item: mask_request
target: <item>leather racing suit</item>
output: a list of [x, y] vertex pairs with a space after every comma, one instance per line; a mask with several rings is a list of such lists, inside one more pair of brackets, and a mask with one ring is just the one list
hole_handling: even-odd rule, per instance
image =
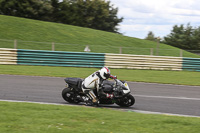
[[[102, 82], [107, 79], [103, 79], [100, 75], [100, 72], [98, 71], [90, 75], [86, 78], [85, 79], [82, 84], [82, 89], [84, 93], [86, 93], [87, 96], [91, 99], [94, 104], [98, 104], [98, 100], [95, 94], [94, 95], [94, 90], [96, 89], [98, 94], [99, 90], [100, 92]], [[109, 78], [115, 79], [116, 77], [117, 76], [110, 75]], [[111, 98], [112, 96], [107, 94], [107, 97]]]

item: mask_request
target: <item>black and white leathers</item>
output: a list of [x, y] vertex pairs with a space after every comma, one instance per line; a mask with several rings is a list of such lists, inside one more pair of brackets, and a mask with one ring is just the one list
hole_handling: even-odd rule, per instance
[[103, 80], [100, 75], [100, 72], [98, 71], [90, 75], [86, 78], [85, 79], [82, 84], [82, 88], [83, 92], [87, 94], [90, 99], [92, 99], [93, 102], [97, 102], [97, 100], [96, 96], [93, 91], [95, 89], [96, 89], [98, 93], [101, 84]]

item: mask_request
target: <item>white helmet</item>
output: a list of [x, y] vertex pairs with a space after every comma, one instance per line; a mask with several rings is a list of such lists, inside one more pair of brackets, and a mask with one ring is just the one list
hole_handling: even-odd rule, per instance
[[108, 79], [110, 76], [110, 71], [107, 67], [103, 67], [100, 71], [99, 69], [100, 75], [103, 79]]

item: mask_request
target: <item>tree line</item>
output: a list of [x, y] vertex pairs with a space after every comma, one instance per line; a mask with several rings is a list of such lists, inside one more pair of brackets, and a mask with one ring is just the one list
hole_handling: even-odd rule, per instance
[[[172, 31], [171, 29], [171, 33], [164, 37], [161, 41], [163, 43], [173, 46], [183, 49], [188, 50], [200, 50], [200, 27], [193, 27], [188, 23], [185, 27], [184, 24], [178, 25], [174, 25]], [[147, 40], [156, 41], [157, 41], [155, 36], [153, 32], [151, 31], [150, 31], [145, 39]]]
[[57, 0], [0, 0], [0, 14], [27, 18], [46, 21], [54, 22], [73, 25], [78, 26], [91, 28], [110, 32], [119, 33], [117, 28], [118, 24], [122, 22], [124, 18], [120, 18], [117, 16], [118, 10], [119, 9], [113, 6], [110, 1], [100, 0], [65, 0], [61, 1]]

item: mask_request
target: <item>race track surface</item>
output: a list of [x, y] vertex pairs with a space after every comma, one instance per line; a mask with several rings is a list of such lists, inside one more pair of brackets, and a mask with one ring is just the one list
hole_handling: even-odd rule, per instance
[[[194, 86], [172, 85], [166, 84], [146, 83], [132, 82], [128, 82], [130, 88], [132, 93], [136, 100], [136, 104], [129, 108], [128, 109], [135, 111], [139, 110], [140, 111], [146, 111], [166, 113], [173, 114], [187, 115], [196, 116], [200, 116], [200, 86]], [[0, 100], [15, 100], [24, 101], [43, 102], [52, 103], [65, 104], [69, 104], [62, 99], [61, 94], [62, 90], [65, 85], [64, 78], [48, 77], [28, 76], [6, 75], [0, 75]], [[109, 107], [117, 109], [122, 109], [116, 105], [104, 105], [104, 107]]]

